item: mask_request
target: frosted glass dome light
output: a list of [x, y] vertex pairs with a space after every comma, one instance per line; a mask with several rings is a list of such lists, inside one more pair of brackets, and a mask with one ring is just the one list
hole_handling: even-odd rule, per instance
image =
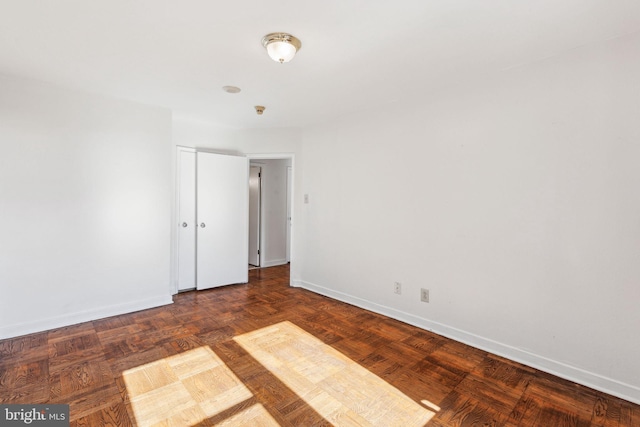
[[291, 61], [297, 52], [301, 48], [301, 44], [300, 40], [289, 34], [285, 33], [272, 33], [263, 37], [262, 42], [263, 46], [266, 48], [269, 55], [274, 61], [282, 63]]

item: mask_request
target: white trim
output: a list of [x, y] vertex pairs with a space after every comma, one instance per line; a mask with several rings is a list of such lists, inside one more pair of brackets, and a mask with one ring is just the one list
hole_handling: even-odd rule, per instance
[[5, 339], [49, 330], [68, 326], [113, 316], [126, 314], [170, 304], [174, 303], [170, 295], [131, 302], [103, 307], [97, 309], [56, 316], [45, 319], [39, 319], [35, 321], [0, 327], [0, 339]]
[[252, 154], [246, 153], [245, 156], [251, 161], [265, 159], [272, 159], [277, 160], [286, 159], [290, 159], [293, 161], [295, 154], [293, 153], [250, 153]]
[[287, 264], [287, 263], [286, 259], [280, 259], [278, 260], [264, 261], [261, 265], [260, 267], [269, 267]]
[[291, 226], [292, 222], [293, 202], [293, 195], [292, 191], [293, 179], [293, 170], [292, 166], [287, 166], [286, 169], [286, 222], [285, 226], [286, 230], [286, 262], [290, 262], [291, 258]]
[[300, 287], [325, 296], [377, 313], [387, 316], [469, 345], [476, 348], [489, 352], [557, 376], [621, 398], [640, 405], [640, 388], [626, 383], [591, 372], [514, 347], [434, 321], [407, 313], [367, 300], [330, 289], [309, 282], [298, 280], [291, 280], [291, 286]]

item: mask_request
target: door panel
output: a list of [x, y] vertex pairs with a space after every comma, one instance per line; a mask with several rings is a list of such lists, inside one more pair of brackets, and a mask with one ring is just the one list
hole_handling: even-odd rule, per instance
[[178, 149], [178, 175], [179, 179], [178, 186], [178, 269], [178, 290], [192, 289], [196, 287], [196, 171], [196, 155], [195, 151], [186, 149]]
[[204, 289], [231, 284], [248, 282], [248, 160], [243, 157], [197, 152], [197, 221], [198, 225], [197, 246], [197, 289]]

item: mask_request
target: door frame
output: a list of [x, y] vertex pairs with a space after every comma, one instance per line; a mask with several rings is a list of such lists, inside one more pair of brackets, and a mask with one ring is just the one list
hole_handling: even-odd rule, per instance
[[287, 203], [286, 211], [287, 213], [286, 236], [287, 241], [286, 244], [286, 261], [289, 263], [291, 260], [291, 232], [292, 220], [293, 204], [292, 206], [293, 198], [293, 194], [292, 190], [293, 182], [293, 172], [292, 166], [288, 166], [287, 169], [286, 181]]
[[295, 189], [295, 153], [257, 153], [245, 154], [250, 164], [253, 161], [258, 164], [260, 160], [265, 160], [269, 159], [274, 160], [290, 160], [291, 174], [291, 193], [289, 202], [291, 205], [291, 224], [288, 244], [290, 259], [290, 263], [293, 264], [295, 260], [295, 238], [294, 240], [295, 232], [295, 205], [294, 201]]
[[[249, 264], [258, 267], [260, 267], [262, 263], [262, 180], [261, 176], [263, 167], [261, 164], [249, 161], [249, 177], [251, 180], [251, 169], [254, 167], [258, 169], [258, 184], [257, 189], [258, 193], [257, 208], [257, 237], [256, 235], [257, 243], [257, 265], [251, 263], [252, 259], [249, 256]], [[249, 204], [249, 224], [251, 227], [251, 219], [252, 215], [251, 204], [251, 188], [249, 188], [249, 195], [250, 199]], [[251, 242], [251, 236], [254, 230], [249, 229], [249, 234], [250, 244]], [[251, 245], [249, 245], [250, 249]]]

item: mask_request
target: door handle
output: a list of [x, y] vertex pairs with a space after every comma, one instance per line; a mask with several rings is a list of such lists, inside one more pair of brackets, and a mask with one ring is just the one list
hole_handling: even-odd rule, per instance
[[205, 228], [206, 226], [204, 222], [200, 224], [201, 229], [202, 228]]
[[183, 222], [182, 225], [183, 229], [185, 226], [186, 228], [188, 224], [185, 222]]

